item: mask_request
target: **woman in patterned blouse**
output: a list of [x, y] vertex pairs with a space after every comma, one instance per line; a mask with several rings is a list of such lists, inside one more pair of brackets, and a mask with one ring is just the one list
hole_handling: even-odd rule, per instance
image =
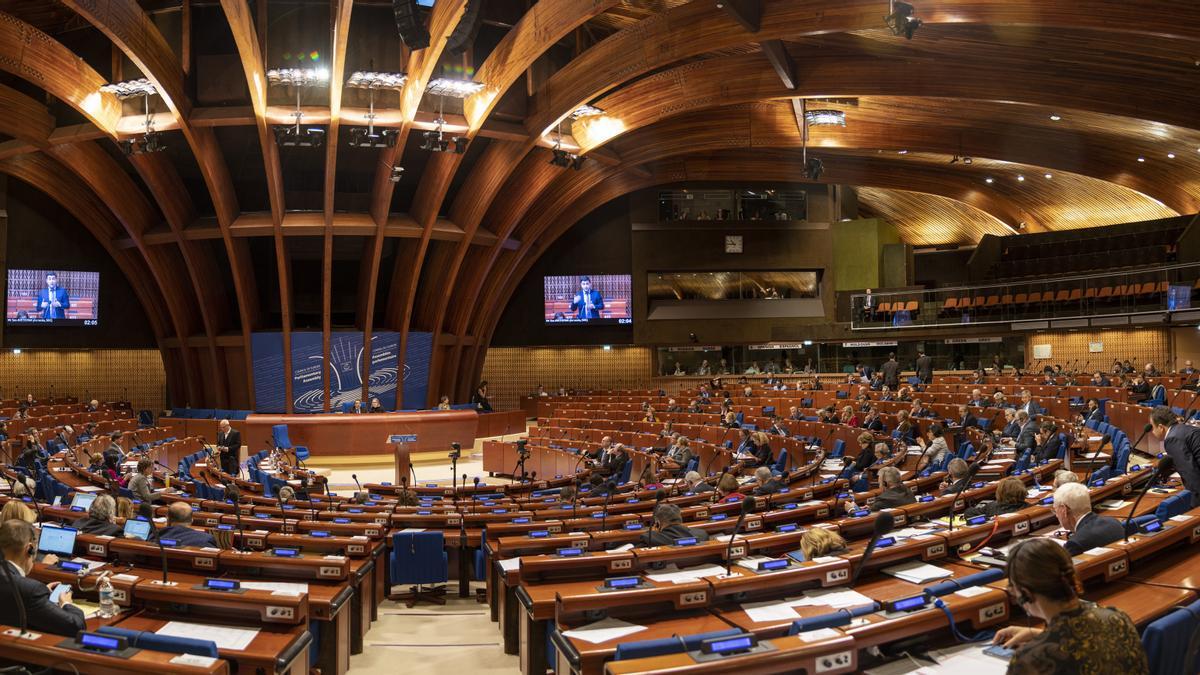
[[1010, 598], [1029, 615], [1044, 620], [1046, 628], [1008, 627], [997, 632], [994, 642], [1016, 650], [1008, 666], [1008, 675], [1115, 673], [1136, 675], [1148, 673], [1148, 662], [1135, 626], [1125, 613], [1115, 608], [1106, 608], [1078, 598], [1079, 587], [1072, 560], [1060, 544], [1046, 538], [1034, 538], [1017, 545], [1009, 554], [1008, 577]]

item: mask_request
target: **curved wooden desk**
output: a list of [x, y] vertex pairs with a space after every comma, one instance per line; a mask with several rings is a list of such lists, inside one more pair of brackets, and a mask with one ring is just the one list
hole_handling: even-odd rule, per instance
[[260, 448], [273, 446], [271, 435], [273, 425], [286, 424], [292, 445], [307, 447], [313, 457], [374, 455], [392, 455], [395, 448], [386, 440], [392, 434], [417, 434], [418, 440], [408, 449], [412, 452], [449, 451], [451, 442], [457, 442], [468, 448], [474, 445], [480, 416], [472, 410], [452, 410], [366, 414], [319, 414], [285, 415], [251, 414], [241, 425], [243, 432], [242, 440], [251, 453]]

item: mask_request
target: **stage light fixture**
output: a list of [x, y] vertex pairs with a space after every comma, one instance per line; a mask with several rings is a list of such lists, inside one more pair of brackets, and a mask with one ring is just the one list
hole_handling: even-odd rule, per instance
[[811, 126], [846, 126], [845, 114], [843, 111], [830, 109], [819, 109], [817, 110], [807, 110], [804, 114], [807, 124]]
[[346, 83], [347, 88], [353, 88], [373, 90], [401, 90], [408, 79], [406, 73], [391, 72], [355, 71], [350, 76]]
[[402, 178], [404, 168], [400, 166], [396, 165], [391, 167], [391, 171], [390, 173], [389, 180], [394, 183], [398, 183]]
[[484, 84], [467, 80], [439, 77], [430, 81], [426, 88], [427, 94], [464, 99], [471, 95], [476, 93], [484, 88]]
[[318, 68], [283, 68], [271, 69], [267, 71], [268, 82], [272, 85], [308, 87], [327, 85], [329, 80], [329, 70], [319, 66]]
[[277, 145], [283, 147], [316, 148], [323, 147], [325, 140], [325, 129], [321, 127], [315, 127], [301, 128], [298, 121], [296, 125], [282, 125], [273, 127]]
[[371, 127], [354, 127], [349, 130], [349, 139], [346, 144], [351, 147], [362, 148], [387, 148], [396, 146], [398, 138], [397, 130], [393, 129], [375, 130]]
[[323, 146], [325, 141], [325, 129], [321, 127], [302, 128], [301, 94], [303, 89], [327, 85], [329, 80], [329, 71], [322, 67], [315, 68], [280, 68], [267, 70], [268, 84], [280, 86], [293, 86], [295, 90], [295, 109], [291, 115], [296, 121], [291, 125], [280, 125], [273, 128], [277, 144], [282, 147], [319, 148]]
[[571, 119], [578, 119], [583, 117], [603, 115], [606, 112], [597, 107], [585, 104], [575, 109], [571, 114]]
[[886, 24], [895, 36], [903, 36], [907, 39], [911, 40], [916, 30], [924, 23], [915, 16], [915, 10], [912, 4], [898, 0], [893, 0], [891, 7], [891, 14], [885, 17]]
[[101, 91], [115, 95], [119, 100], [124, 100], [141, 96], [155, 95], [157, 92], [155, 85], [145, 78], [103, 85], [100, 88]]
[[166, 149], [160, 134], [153, 129], [153, 122], [149, 102], [150, 97], [158, 93], [153, 83], [145, 78], [104, 85], [99, 90], [112, 94], [123, 101], [138, 97], [142, 97], [145, 117], [144, 126], [145, 130], [141, 138], [126, 139], [117, 142], [123, 153], [128, 156], [146, 153], [159, 152]]
[[814, 181], [819, 180], [824, 171], [823, 162], [818, 158], [814, 157], [807, 160], [805, 166], [805, 174], [808, 179]]

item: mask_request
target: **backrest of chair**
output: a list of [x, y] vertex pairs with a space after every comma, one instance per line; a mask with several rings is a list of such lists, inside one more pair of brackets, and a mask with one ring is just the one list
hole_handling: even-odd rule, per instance
[[1155, 511], [1155, 517], [1159, 520], [1164, 522], [1176, 515], [1180, 515], [1190, 510], [1192, 501], [1192, 493], [1186, 489], [1163, 500], [1157, 507]]
[[834, 443], [832, 451], [830, 456], [835, 458], [843, 456], [845, 449], [846, 445], [844, 440], [840, 439], [836, 439]]
[[1150, 675], [1176, 675], [1182, 673], [1195, 673], [1197, 665], [1197, 654], [1200, 649], [1200, 600], [1186, 607], [1179, 608], [1149, 624], [1142, 633], [1142, 642], [1148, 657]]
[[780, 451], [779, 456], [773, 467], [774, 470], [778, 472], [782, 472], [787, 470], [788, 462], [788, 450], [785, 448]]
[[428, 532], [399, 532], [393, 534], [392, 580], [396, 583], [434, 583], [446, 581], [447, 576], [447, 566], [442, 532], [438, 531]]
[[280, 425], [272, 425], [272, 439], [275, 446], [279, 448], [288, 449], [292, 447], [288, 433], [287, 425], [284, 424]]

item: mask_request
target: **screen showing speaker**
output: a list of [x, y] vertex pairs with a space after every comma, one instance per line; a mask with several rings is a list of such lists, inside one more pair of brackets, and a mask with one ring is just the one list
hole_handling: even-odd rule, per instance
[[55, 326], [74, 325], [93, 326], [98, 324], [99, 284], [99, 272], [75, 271], [56, 269], [9, 269], [7, 280], [6, 322], [10, 325], [38, 325]]
[[585, 275], [544, 276], [544, 316], [547, 324], [628, 324], [632, 322], [631, 305], [631, 276], [627, 274], [583, 274]]

